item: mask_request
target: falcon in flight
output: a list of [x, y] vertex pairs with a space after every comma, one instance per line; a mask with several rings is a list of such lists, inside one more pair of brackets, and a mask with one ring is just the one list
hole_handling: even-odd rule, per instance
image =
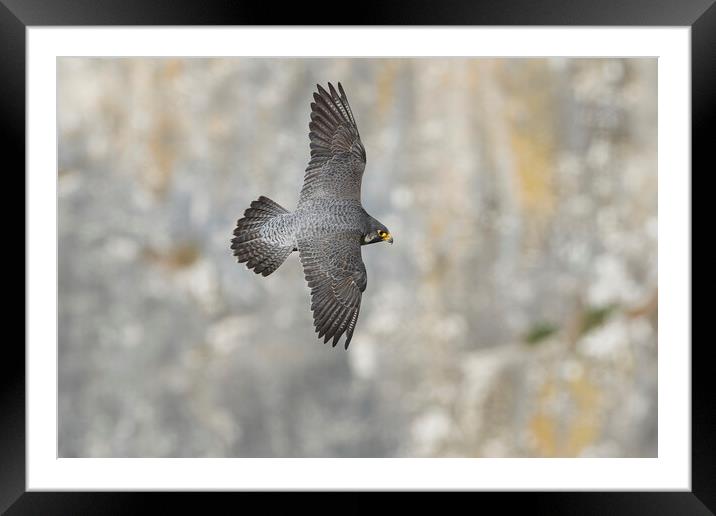
[[276, 270], [293, 251], [298, 251], [311, 294], [314, 325], [319, 337], [335, 346], [344, 334], [346, 350], [355, 330], [360, 308], [361, 298], [367, 284], [366, 270], [361, 255], [361, 246], [384, 241], [392, 244], [393, 238], [385, 226], [366, 212], [361, 204], [361, 182], [366, 162], [366, 154], [346, 94], [339, 82], [337, 91], [330, 82], [327, 91], [318, 84], [311, 108], [309, 128], [311, 158], [305, 172], [303, 185], [296, 209], [292, 213], [264, 195], [252, 202], [234, 229], [230, 247], [240, 263], [244, 263], [257, 274], [267, 276]]

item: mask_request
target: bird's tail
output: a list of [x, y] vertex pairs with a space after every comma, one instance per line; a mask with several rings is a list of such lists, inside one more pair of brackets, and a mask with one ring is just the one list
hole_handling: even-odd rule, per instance
[[233, 233], [234, 237], [231, 241], [231, 248], [239, 263], [246, 263], [249, 269], [253, 269], [255, 273], [267, 276], [277, 269], [294, 249], [293, 239], [290, 221], [285, 217], [291, 213], [269, 198], [262, 196], [251, 203], [250, 207], [244, 212], [243, 218], [239, 219]]

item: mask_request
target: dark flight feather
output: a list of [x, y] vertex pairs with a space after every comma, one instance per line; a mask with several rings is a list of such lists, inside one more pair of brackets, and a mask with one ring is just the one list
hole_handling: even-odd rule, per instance
[[298, 245], [300, 258], [304, 268], [305, 278], [311, 290], [312, 302], [311, 308], [313, 312], [315, 330], [326, 343], [333, 338], [332, 345], [336, 345], [342, 336], [346, 335], [345, 348], [350, 343], [358, 316], [362, 294], [366, 287], [367, 281], [366, 271], [361, 257], [360, 234], [352, 232], [337, 232], [324, 237], [299, 240]]
[[317, 198], [348, 198], [360, 200], [361, 181], [366, 162], [366, 154], [348, 100], [340, 83], [337, 91], [330, 82], [328, 92], [318, 84], [311, 108], [309, 131], [311, 157], [304, 176], [304, 183], [298, 205]]

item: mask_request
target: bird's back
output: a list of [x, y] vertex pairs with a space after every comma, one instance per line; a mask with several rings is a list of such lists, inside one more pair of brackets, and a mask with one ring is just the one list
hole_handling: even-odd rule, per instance
[[361, 234], [365, 228], [365, 223], [368, 217], [359, 200], [352, 199], [318, 198], [299, 204], [295, 213], [298, 235], [322, 234], [334, 232], [354, 231]]

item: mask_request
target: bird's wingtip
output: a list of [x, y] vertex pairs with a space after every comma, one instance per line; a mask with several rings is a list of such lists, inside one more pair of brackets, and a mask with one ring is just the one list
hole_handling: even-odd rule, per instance
[[[336, 87], [332, 82], [328, 81], [327, 84], [329, 91], [333, 92], [337, 91], [345, 96], [341, 81], [336, 82]], [[328, 93], [324, 87], [320, 83], [316, 83], [316, 87], [319, 93]]]

